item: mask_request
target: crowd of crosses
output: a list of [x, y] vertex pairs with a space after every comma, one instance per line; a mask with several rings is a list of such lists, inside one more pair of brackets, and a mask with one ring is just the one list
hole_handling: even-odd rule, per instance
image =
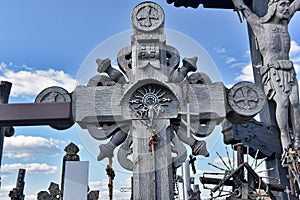
[[[227, 195], [227, 199], [258, 199], [260, 189], [272, 199], [298, 198], [300, 181], [299, 176], [298, 150], [300, 138], [298, 85], [293, 65], [289, 58], [290, 40], [287, 29], [288, 23], [295, 12], [300, 6], [300, 1], [296, 0], [290, 3], [286, 0], [236, 0], [230, 1], [210, 0], [167, 0], [177, 7], [181, 6], [197, 8], [201, 4], [209, 8], [229, 8], [241, 12], [249, 24], [249, 34], [253, 65], [259, 70], [255, 78], [256, 84], [248, 82], [241, 82], [228, 89], [220, 82], [212, 82], [205, 73], [197, 71], [197, 57], [185, 58], [181, 61], [179, 51], [168, 44], [164, 29], [164, 12], [160, 6], [152, 2], [145, 2], [136, 6], [131, 13], [132, 27], [131, 45], [120, 50], [117, 56], [118, 67], [113, 67], [109, 58], [95, 60], [98, 73], [85, 85], [77, 86], [72, 93], [55, 86], [43, 90], [32, 104], [7, 104], [11, 83], [1, 82], [0, 99], [1, 157], [4, 137], [13, 135], [13, 126], [48, 125], [59, 130], [67, 129], [76, 122], [82, 129], [86, 129], [95, 140], [110, 140], [105, 144], [100, 144], [98, 160], [109, 159], [106, 171], [109, 178], [109, 199], [113, 199], [113, 182], [115, 175], [112, 165], [112, 159], [116, 148], [118, 161], [122, 167], [133, 172], [132, 189], [132, 200], [147, 199], [163, 200], [178, 198], [178, 180], [185, 183], [185, 198], [191, 200], [200, 199], [200, 191], [198, 186], [190, 187], [191, 181], [189, 174], [189, 165], [195, 174], [195, 159], [192, 155], [188, 161], [185, 143], [190, 147], [194, 156], [209, 156], [205, 140], [200, 139], [210, 135], [216, 126], [223, 121], [224, 143], [232, 144], [237, 153], [237, 166], [233, 165], [227, 168], [223, 179], [201, 177], [202, 184], [216, 184], [211, 190], [212, 194], [218, 191], [220, 196], [224, 186], [232, 186], [231, 190]], [[267, 167], [272, 167], [268, 174], [279, 180], [281, 185], [263, 181], [248, 162], [244, 162], [245, 151], [256, 159], [265, 158]], [[50, 183], [49, 192], [43, 191], [38, 194], [38, 199], [63, 199], [64, 179], [62, 179], [60, 191], [58, 184]], [[10, 194], [11, 199], [23, 199], [24, 171], [20, 171], [17, 186]], [[63, 177], [65, 161], [79, 161], [78, 150], [73, 143], [65, 149], [67, 153], [63, 161]], [[176, 170], [181, 166], [186, 167], [182, 177], [176, 175]], [[252, 119], [259, 112], [263, 113], [260, 123]], [[89, 192], [89, 199], [96, 199], [100, 192]], [[267, 144], [270, 138], [275, 142], [272, 146]], [[272, 106], [269, 101], [274, 101], [278, 107]], [[283, 193], [286, 188], [292, 193]]]
[[[231, 143], [242, 142], [246, 145], [250, 146], [254, 149], [259, 149], [267, 158], [266, 166], [273, 169], [267, 173], [279, 179], [281, 184], [286, 187], [291, 191], [292, 196], [280, 194], [278, 198], [283, 199], [293, 198], [299, 196], [299, 169], [298, 164], [299, 154], [298, 150], [299, 146], [299, 116], [299, 94], [296, 76], [292, 61], [290, 61], [289, 56], [290, 44], [291, 40], [288, 31], [288, 25], [293, 15], [300, 7], [300, 0], [295, 0], [291, 1], [285, 0], [254, 0], [210, 1], [201, 0], [197, 1], [172, 0], [167, 3], [174, 3], [175, 6], [190, 6], [196, 8], [202, 3], [204, 7], [221, 8], [229, 8], [238, 11], [248, 22], [248, 30], [249, 34], [251, 55], [256, 84], [264, 89], [268, 102], [260, 114], [261, 122], [252, 121], [244, 125], [229, 125], [227, 122], [224, 128], [225, 143]], [[270, 147], [266, 141], [271, 138], [276, 146]], [[258, 140], [252, 141], [258, 135]], [[254, 134], [258, 131], [263, 134]], [[281, 149], [277, 147], [281, 145]], [[241, 15], [239, 16], [242, 21]]]

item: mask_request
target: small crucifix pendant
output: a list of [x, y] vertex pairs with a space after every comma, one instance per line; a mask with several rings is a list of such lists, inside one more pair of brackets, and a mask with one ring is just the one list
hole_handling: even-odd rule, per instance
[[150, 137], [149, 146], [151, 146], [152, 157], [155, 157], [155, 144], [157, 144], [157, 135], [155, 135], [157, 134], [153, 135]]

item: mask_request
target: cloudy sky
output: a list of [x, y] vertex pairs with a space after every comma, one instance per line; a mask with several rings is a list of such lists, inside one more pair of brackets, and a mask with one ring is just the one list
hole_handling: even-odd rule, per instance
[[[64, 0], [46, 0], [42, 1], [34, 0], [0, 0], [0, 25], [1, 29], [0, 40], [0, 80], [5, 80], [13, 83], [10, 99], [10, 103], [33, 102], [38, 93], [49, 86], [61, 86], [71, 92], [75, 87], [76, 83], [81, 81], [82, 71], [90, 71], [96, 73], [96, 68], [82, 69], [82, 63], [95, 47], [107, 48], [107, 52], [111, 52], [109, 48], [120, 48], [130, 45], [129, 38], [124, 38], [131, 29], [130, 12], [141, 0], [101, 0], [78, 1]], [[97, 143], [87, 143], [83, 141], [86, 136], [75, 126], [65, 131], [58, 131], [45, 126], [35, 127], [15, 127], [16, 131], [13, 137], [5, 138], [1, 173], [2, 179], [0, 199], [8, 199], [8, 192], [15, 186], [18, 168], [27, 168], [25, 190], [26, 200], [36, 199], [36, 194], [42, 190], [46, 190], [51, 182], [60, 183], [60, 177], [62, 161], [64, 154], [63, 148], [72, 141], [81, 148], [80, 154], [81, 160], [90, 160], [90, 189], [101, 189], [101, 199], [107, 199], [107, 178], [105, 168], [108, 160], [98, 163], [93, 149], [97, 148]], [[216, 77], [216, 81], [222, 80], [226, 86], [231, 86], [239, 81], [253, 81], [248, 42], [246, 22], [240, 23], [236, 13], [231, 10], [209, 9], [176, 8], [162, 0], [157, 2], [162, 6], [165, 12], [165, 27], [179, 36], [184, 35], [188, 41], [193, 41], [202, 46], [213, 61], [219, 73]], [[292, 20], [289, 27], [292, 40], [291, 57], [295, 63], [296, 70], [299, 71], [300, 57], [300, 31], [299, 26], [300, 14], [296, 14]], [[217, 138], [211, 144], [211, 158], [199, 158], [196, 165], [199, 172], [212, 169], [202, 163], [212, 162], [221, 163], [214, 152], [218, 151], [225, 156], [220, 129], [218, 129]], [[129, 173], [120, 169], [117, 173], [115, 183], [115, 199], [128, 198], [131, 194], [119, 192], [121, 187], [130, 187]], [[197, 56], [198, 51], [183, 52], [184, 44], [173, 45], [179, 50], [182, 55]], [[210, 74], [211, 70], [204, 66], [200, 69]], [[105, 58], [105, 54], [100, 54], [99, 58]], [[113, 41], [122, 39], [119, 43]], [[197, 62], [201, 65], [201, 59]]]

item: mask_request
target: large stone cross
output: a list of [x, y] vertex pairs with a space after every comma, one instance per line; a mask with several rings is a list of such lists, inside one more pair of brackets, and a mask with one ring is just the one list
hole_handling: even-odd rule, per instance
[[[118, 55], [118, 66], [120, 70], [113, 68], [109, 59], [97, 60], [99, 74], [91, 78], [87, 86], [78, 86], [72, 94], [73, 105], [75, 109], [74, 119], [82, 128], [87, 129], [94, 138], [100, 140], [111, 138], [107, 144], [100, 145], [100, 153], [97, 160], [114, 157], [114, 148], [120, 145], [118, 152], [118, 160], [123, 168], [133, 171], [133, 199], [174, 199], [172, 176], [173, 170], [179, 167], [186, 158], [186, 151], [182, 142], [190, 146], [194, 155], [208, 156], [204, 141], [200, 141], [195, 138], [207, 136], [213, 131], [214, 127], [226, 117], [233, 121], [238, 120], [247, 121], [259, 112], [264, 101], [262, 93], [250, 83], [242, 83], [235, 86], [228, 96], [222, 83], [218, 82], [213, 83], [203, 72], [190, 73], [197, 70], [197, 58], [184, 58], [180, 67], [180, 54], [174, 47], [167, 45], [163, 27], [164, 23], [164, 12], [156, 3], [147, 2], [137, 5], [133, 10], [131, 16], [133, 31], [131, 38], [131, 46], [123, 48]], [[251, 99], [243, 93], [245, 89], [251, 91], [255, 99]], [[251, 100], [251, 106], [247, 106]]]
[[[74, 114], [75, 120], [82, 128], [87, 129], [94, 138], [100, 140], [111, 138], [107, 144], [100, 145], [100, 153], [97, 160], [114, 157], [114, 148], [120, 145], [118, 152], [118, 160], [121, 166], [133, 172], [133, 199], [174, 199], [172, 175], [173, 171], [185, 161], [187, 152], [181, 141], [190, 145], [194, 154], [208, 156], [204, 141], [197, 141], [194, 136], [186, 137], [187, 128], [181, 125], [181, 120], [190, 120], [185, 117], [190, 114], [187, 109], [187, 102], [190, 106], [190, 110], [197, 111], [191, 117], [194, 124], [195, 133], [210, 135], [204, 130], [214, 130], [200, 125], [204, 123], [210, 126], [208, 121], [212, 121], [213, 126], [219, 123], [226, 115], [224, 103], [225, 90], [222, 83], [200, 83], [202, 79], [200, 73], [196, 73], [187, 80], [187, 72], [196, 71], [196, 58], [183, 58], [183, 66], [179, 68], [180, 58], [179, 53], [174, 47], [167, 45], [163, 27], [164, 23], [164, 13], [160, 6], [149, 2], [140, 4], [133, 9], [131, 17], [133, 28], [131, 46], [123, 48], [118, 55], [118, 66], [121, 71], [113, 68], [109, 59], [97, 59], [98, 70], [101, 74], [97, 75], [90, 80], [87, 86], [78, 86], [72, 94], [72, 99], [76, 110]], [[215, 98], [210, 98], [213, 93]]]

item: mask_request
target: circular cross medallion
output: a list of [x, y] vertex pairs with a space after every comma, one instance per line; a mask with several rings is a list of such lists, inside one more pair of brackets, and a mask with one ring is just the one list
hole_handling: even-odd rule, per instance
[[71, 95], [63, 88], [57, 86], [53, 86], [48, 88], [47, 88], [43, 90], [43, 91], [39, 93], [35, 100], [36, 103], [41, 103], [58, 102], [71, 102]]
[[263, 106], [265, 101], [265, 97], [263, 91], [257, 87], [254, 83], [250, 82], [242, 82], [235, 84], [230, 90], [228, 94], [228, 102], [231, 107], [234, 111], [240, 115], [245, 116], [253, 116], [260, 112]]
[[132, 25], [137, 29], [143, 31], [152, 31], [156, 29], [161, 27], [164, 22], [164, 13], [161, 7], [157, 4], [150, 2], [145, 2], [147, 3], [142, 3], [135, 7], [132, 12], [131, 17]]

